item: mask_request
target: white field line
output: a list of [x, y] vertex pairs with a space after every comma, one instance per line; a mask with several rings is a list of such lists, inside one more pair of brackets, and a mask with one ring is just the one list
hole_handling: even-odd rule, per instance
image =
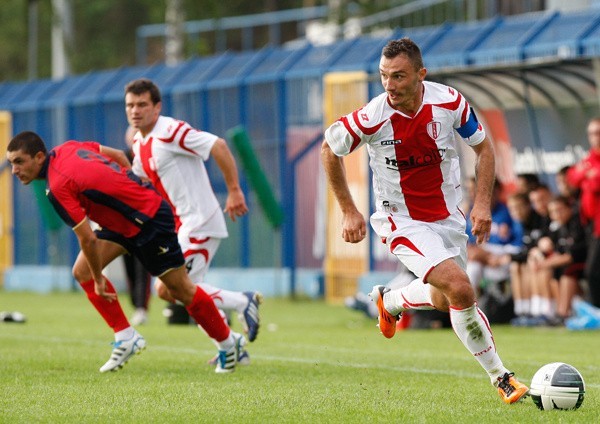
[[[334, 360], [328, 360], [287, 356], [282, 356], [259, 354], [251, 353], [251, 359], [289, 363], [324, 365], [335, 367], [358, 369], [375, 369], [417, 374], [440, 375], [444, 375], [463, 378], [482, 379], [482, 373], [469, 373], [448, 369], [432, 369], [397, 366], [379, 363], [354, 362]], [[0, 334], [0, 339], [16, 339], [41, 341], [49, 343], [64, 344], [66, 343], [71, 344], [106, 346], [110, 344], [87, 339], [73, 338], [50, 337], [27, 335], [8, 335]], [[196, 356], [205, 356], [209, 357], [214, 354], [214, 350], [177, 347], [166, 345], [160, 345], [150, 344], [147, 348], [153, 350], [171, 352], [175, 354], [188, 354]], [[327, 346], [327, 353], [342, 352], [353, 352], [347, 348], [338, 349]], [[586, 383], [586, 387], [600, 389], [600, 384]], [[598, 371], [600, 367], [585, 367], [589, 370]], [[315, 346], [315, 350], [323, 350], [323, 346]], [[299, 348], [307, 349], [308, 345], [300, 345]], [[285, 345], [290, 349], [294, 346]], [[536, 363], [529, 362], [531, 365]]]

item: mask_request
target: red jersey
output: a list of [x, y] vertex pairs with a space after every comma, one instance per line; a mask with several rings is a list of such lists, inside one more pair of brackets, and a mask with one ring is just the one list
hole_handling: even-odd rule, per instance
[[150, 185], [145, 184], [129, 170], [123, 168], [108, 157], [100, 153], [100, 144], [95, 142], [86, 142], [68, 141], [51, 150], [40, 176], [47, 178], [47, 196], [62, 219], [71, 227], [75, 227], [88, 217], [102, 227], [129, 238], [138, 234], [143, 224], [154, 217], [163, 199]]

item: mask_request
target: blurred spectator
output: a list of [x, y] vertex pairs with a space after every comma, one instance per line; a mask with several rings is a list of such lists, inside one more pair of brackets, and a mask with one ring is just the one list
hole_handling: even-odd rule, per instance
[[568, 183], [580, 190], [580, 216], [586, 228], [588, 235], [588, 252], [586, 262], [586, 273], [590, 294], [590, 300], [594, 306], [600, 307], [600, 117], [595, 117], [589, 123], [587, 129], [587, 136], [590, 146], [590, 150], [587, 157], [568, 170], [567, 177]]
[[507, 204], [511, 216], [515, 224], [514, 228], [521, 240], [521, 247], [518, 252], [508, 255], [504, 255], [500, 262], [510, 264], [510, 278], [512, 297], [513, 295], [515, 319], [510, 322], [514, 325], [520, 325], [531, 316], [531, 276], [527, 269], [527, 258], [530, 250], [536, 247], [539, 240], [548, 231], [547, 226], [543, 219], [532, 207], [528, 197], [525, 193], [516, 193], [508, 197]]
[[586, 239], [584, 229], [569, 203], [569, 199], [563, 196], [556, 196], [549, 203], [548, 208], [552, 221], [551, 230], [548, 237], [544, 237], [539, 240], [537, 248], [531, 250], [529, 257], [529, 265], [534, 283], [533, 287], [534, 295], [532, 299], [532, 312], [535, 320], [533, 324], [552, 324], [561, 323], [571, 315], [571, 302], [576, 294], [580, 294], [579, 281], [583, 274], [586, 255]]
[[501, 263], [500, 258], [505, 254], [516, 253], [520, 250], [521, 240], [517, 235], [513, 226], [513, 221], [505, 203], [501, 201], [502, 186], [497, 180], [494, 185], [492, 196], [492, 224], [489, 239], [485, 244], [477, 245], [471, 237], [467, 249], [468, 255], [467, 266], [466, 270], [471, 282], [476, 290], [480, 290], [483, 280], [490, 283], [494, 283], [509, 279], [510, 276], [508, 263]]
[[550, 220], [548, 210], [548, 204], [552, 198], [553, 194], [546, 184], [541, 184], [534, 189], [529, 192], [529, 199], [532, 207], [546, 222], [549, 226]]
[[529, 194], [533, 190], [539, 187], [541, 183], [539, 178], [537, 174], [529, 173], [523, 173], [517, 175], [516, 184], [516, 192], [520, 193]]
[[564, 166], [556, 173], [555, 178], [558, 194], [565, 197], [569, 199], [570, 203], [575, 210], [579, 211], [579, 196], [580, 194], [578, 189], [569, 184], [567, 177], [567, 174], [571, 166]]

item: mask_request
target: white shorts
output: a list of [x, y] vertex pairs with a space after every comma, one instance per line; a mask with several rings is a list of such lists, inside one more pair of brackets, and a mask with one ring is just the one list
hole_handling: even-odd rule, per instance
[[221, 239], [213, 237], [196, 237], [179, 233], [178, 238], [185, 260], [185, 265], [188, 274], [191, 280], [194, 284], [199, 284], [204, 282], [204, 278], [211, 262], [219, 247]]
[[466, 249], [468, 237], [465, 231], [466, 225], [465, 216], [458, 210], [446, 219], [430, 223], [417, 220], [384, 212], [376, 212], [370, 217], [371, 226], [381, 239], [403, 264], [418, 277], [425, 280], [429, 272], [437, 265], [447, 259], [454, 258], [461, 268], [465, 270], [467, 254]]

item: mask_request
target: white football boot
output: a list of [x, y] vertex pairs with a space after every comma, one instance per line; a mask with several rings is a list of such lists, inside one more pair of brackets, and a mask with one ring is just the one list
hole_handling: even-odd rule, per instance
[[147, 346], [144, 338], [139, 333], [135, 332], [134, 336], [131, 339], [123, 341], [113, 342], [113, 350], [109, 359], [99, 370], [102, 373], [109, 371], [115, 371], [123, 367], [132, 356], [136, 354], [140, 354], [142, 350]]
[[235, 371], [235, 368], [238, 362], [242, 357], [244, 351], [244, 347], [246, 343], [245, 337], [241, 334], [232, 332], [234, 339], [234, 345], [230, 349], [226, 350], [219, 350], [218, 357], [217, 365], [215, 369], [215, 373], [229, 373]]

